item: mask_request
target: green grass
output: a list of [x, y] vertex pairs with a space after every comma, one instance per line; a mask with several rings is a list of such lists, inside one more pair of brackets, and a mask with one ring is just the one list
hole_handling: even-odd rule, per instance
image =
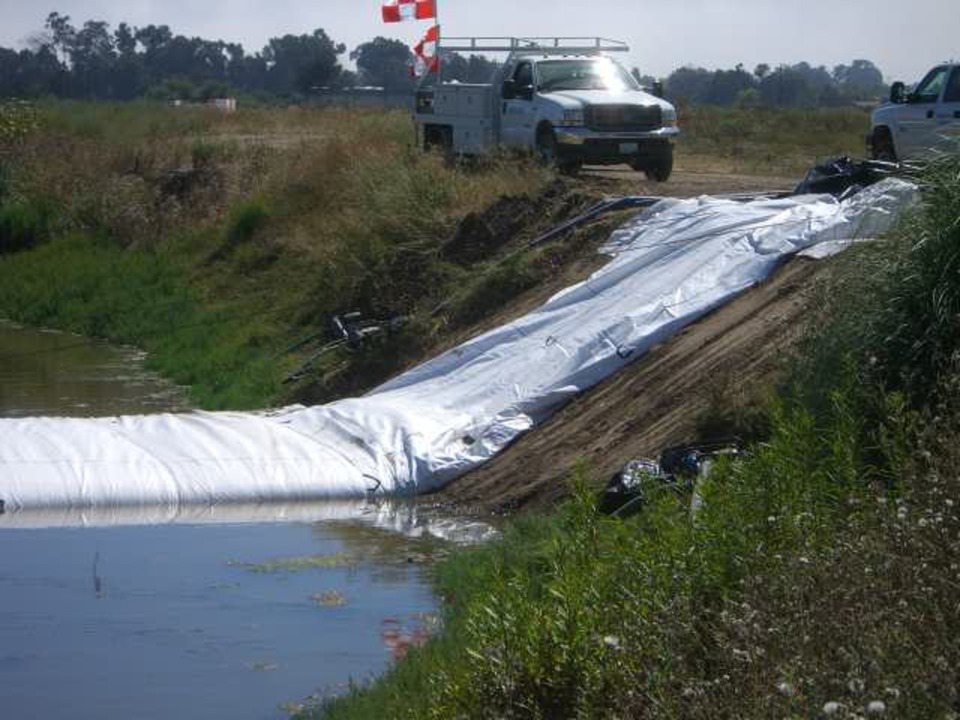
[[21, 202], [0, 205], [0, 255], [12, 253], [33, 248], [47, 240], [50, 235], [54, 213], [49, 204]]
[[437, 587], [447, 603], [443, 633], [370, 687], [357, 689], [312, 711], [312, 716], [341, 720], [356, 718], [571, 718], [864, 717], [878, 713], [901, 718], [951, 718], [956, 710], [960, 615], [956, 600], [960, 579], [960, 481], [957, 474], [960, 416], [953, 302], [960, 278], [953, 267], [960, 216], [958, 165], [951, 164], [930, 172], [924, 211], [905, 220], [896, 234], [837, 263], [808, 347], [822, 349], [795, 366], [782, 394], [766, 407], [766, 438], [737, 458], [725, 457], [698, 489], [704, 504], [693, 514], [689, 494], [665, 487], [636, 517], [621, 521], [598, 515], [585, 468], [577, 471], [572, 500], [549, 517], [519, 518], [496, 544], [457, 553], [437, 570]]
[[149, 365], [161, 370], [179, 384], [189, 385], [196, 403], [209, 407], [252, 407], [275, 390], [280, 370], [257, 346], [256, 326], [270, 319], [268, 314], [238, 317], [231, 311], [202, 305], [196, 293], [184, 281], [182, 269], [176, 260], [161, 254], [122, 251], [108, 240], [76, 234], [57, 239], [30, 252], [9, 256], [0, 261], [0, 306], [5, 314], [32, 325], [58, 327], [89, 336], [115, 338], [150, 350]]

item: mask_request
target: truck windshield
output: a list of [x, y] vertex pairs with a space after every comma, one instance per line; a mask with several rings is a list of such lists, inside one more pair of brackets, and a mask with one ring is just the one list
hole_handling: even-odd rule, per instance
[[598, 90], [615, 91], [638, 90], [639, 86], [631, 75], [619, 65], [610, 60], [602, 59], [565, 60], [549, 60], [538, 63], [539, 92], [545, 93], [568, 90]]

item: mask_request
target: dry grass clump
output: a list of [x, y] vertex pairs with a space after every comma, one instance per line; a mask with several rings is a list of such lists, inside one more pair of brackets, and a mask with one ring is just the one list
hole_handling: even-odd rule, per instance
[[869, 114], [857, 108], [786, 109], [704, 107], [681, 109], [680, 119], [683, 140], [677, 145], [678, 159], [684, 168], [784, 176], [801, 176], [809, 168], [827, 158], [848, 155], [859, 158], [864, 152], [864, 139], [869, 129]]

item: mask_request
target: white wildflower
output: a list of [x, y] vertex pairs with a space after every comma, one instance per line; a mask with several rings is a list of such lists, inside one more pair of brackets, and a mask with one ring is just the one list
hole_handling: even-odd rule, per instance
[[869, 703], [867, 707], [867, 713], [871, 715], [884, 715], [886, 712], [886, 706], [884, 702], [879, 700], [874, 700]]
[[604, 645], [613, 650], [619, 650], [621, 646], [620, 640], [616, 636], [608, 635], [603, 638]]

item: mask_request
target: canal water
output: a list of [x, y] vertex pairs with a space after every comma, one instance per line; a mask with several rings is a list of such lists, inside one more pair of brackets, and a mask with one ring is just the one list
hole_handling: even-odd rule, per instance
[[[460, 533], [469, 527], [425, 517], [416, 507], [348, 504], [199, 508], [149, 508], [107, 511], [53, 511], [0, 515], [0, 718], [61, 717], [103, 720], [282, 718], [306, 701], [315, 702], [377, 675], [434, 628], [436, 603], [427, 583], [426, 567], [450, 546], [436, 536]], [[69, 336], [0, 324], [0, 416], [64, 415], [88, 416], [184, 410], [184, 393], [143, 369], [140, 354]]]

